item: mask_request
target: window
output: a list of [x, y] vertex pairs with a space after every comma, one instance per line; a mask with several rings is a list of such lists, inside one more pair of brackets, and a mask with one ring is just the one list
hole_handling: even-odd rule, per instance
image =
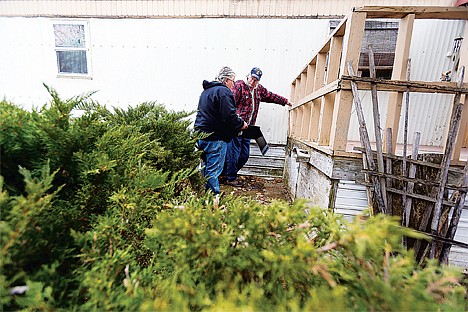
[[68, 75], [88, 77], [90, 73], [89, 70], [89, 39], [87, 23], [65, 22], [53, 24], [55, 43], [55, 47], [57, 62], [57, 66], [59, 75]]

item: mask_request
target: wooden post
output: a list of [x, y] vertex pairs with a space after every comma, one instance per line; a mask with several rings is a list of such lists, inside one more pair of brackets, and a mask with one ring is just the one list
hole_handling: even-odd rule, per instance
[[[376, 142], [377, 159], [378, 169], [379, 174], [385, 172], [382, 149], [382, 138], [380, 122], [380, 117], [378, 101], [377, 87], [375, 83], [372, 83], [371, 86], [372, 104], [373, 108], [374, 130]], [[374, 54], [371, 45], [368, 46], [369, 56], [369, 61], [370, 77], [376, 79], [376, 71], [375, 67]], [[383, 176], [378, 179], [380, 179], [380, 183], [382, 190], [382, 194], [385, 206], [385, 211], [388, 211], [386, 186], [385, 179]]]
[[[359, 97], [359, 94], [356, 83], [352, 81], [351, 83], [353, 96], [354, 96], [354, 101], [358, 118], [361, 140], [364, 145], [365, 149], [365, 154], [367, 161], [368, 166], [371, 171], [376, 171], [375, 164], [373, 159], [373, 155], [368, 135], [361, 104]], [[375, 195], [378, 203], [378, 211], [381, 213], [386, 213], [386, 210], [382, 195], [380, 182], [377, 176], [373, 175], [372, 178], [374, 186]], [[351, 76], [354, 76], [354, 71], [350, 61], [348, 61], [348, 71]]]
[[300, 99], [304, 98], [306, 94], [306, 89], [308, 77], [306, 72], [302, 72], [300, 82], [301, 80], [300, 88], [301, 88], [299, 96], [300, 96]]
[[[294, 111], [293, 109], [289, 109], [288, 112], [288, 131], [287, 135], [288, 137], [293, 136], [293, 131], [294, 115]], [[296, 80], [291, 84], [291, 89], [290, 100], [293, 104], [294, 103], [298, 100], [295, 98], [296, 90], [295, 92], [296, 86]]]
[[[387, 127], [386, 132], [386, 149], [387, 153], [386, 164], [386, 173], [390, 175], [391, 175], [393, 171], [392, 164], [392, 160], [390, 156], [392, 156], [392, 150], [393, 152], [392, 144], [393, 140], [392, 139], [392, 129]], [[387, 211], [389, 215], [393, 215], [392, 198], [392, 197], [391, 193], [387, 193]], [[392, 188], [392, 182], [391, 178], [387, 178], [386, 181], [386, 187], [388, 188]]]
[[[405, 92], [406, 98], [405, 104], [404, 127], [404, 135], [402, 167], [402, 176], [406, 178], [407, 172], [407, 167], [406, 165], [407, 161], [406, 157], [407, 157], [408, 125], [409, 107], [409, 95], [410, 97], [409, 87], [407, 87]], [[407, 196], [406, 197], [408, 186], [405, 182], [404, 192], [402, 198], [402, 206], [404, 215], [402, 219], [404, 225], [407, 218], [409, 223], [409, 218], [410, 217], [406, 216]], [[407, 81], [410, 81], [411, 64], [411, 60], [412, 59], [408, 58], [407, 67]]]
[[309, 64], [307, 67], [307, 71], [306, 78], [307, 76], [306, 83], [306, 91], [305, 95], [308, 95], [314, 91], [315, 77], [316, 65], [314, 64]]
[[[464, 205], [467, 192], [468, 184], [468, 162], [467, 162], [464, 169], [464, 173], [462, 178], [458, 186], [463, 190], [458, 191], [457, 198], [457, 204], [454, 209], [451, 221], [448, 229], [447, 238], [453, 240], [455, 236]], [[451, 247], [451, 244], [444, 244], [442, 250], [440, 257], [440, 263], [448, 264], [448, 258]]]
[[[332, 150], [345, 151], [346, 149], [349, 126], [351, 112], [353, 104], [353, 96], [351, 91], [347, 90], [341, 90], [336, 93], [332, 121], [333, 126], [330, 133], [330, 141], [329, 145]], [[353, 12], [348, 18], [346, 22], [346, 28], [343, 40], [343, 48], [341, 56], [340, 75], [348, 74], [347, 62], [351, 61], [353, 69], [357, 70], [364, 29], [366, 17], [366, 13], [360, 12]]]
[[[457, 93], [454, 98], [454, 107], [452, 111], [452, 116], [450, 122], [450, 126], [446, 142], [445, 151], [442, 159], [441, 168], [439, 176], [440, 184], [439, 190], [437, 194], [436, 201], [434, 208], [433, 217], [431, 225], [431, 234], [437, 235], [440, 234], [438, 230], [443, 197], [445, 190], [445, 185], [447, 181], [448, 171], [450, 165], [450, 161], [455, 139], [457, 134], [460, 122], [463, 106], [460, 102], [461, 93]], [[435, 255], [436, 245], [437, 245], [435, 240], [432, 241], [429, 257], [432, 259]], [[462, 66], [459, 80], [458, 81], [458, 87], [461, 88], [463, 81], [465, 68]]]
[[310, 142], [311, 141], [316, 142], [318, 139], [319, 128], [320, 112], [320, 99], [316, 99], [312, 101], [311, 108], [310, 124], [308, 137]]
[[309, 136], [310, 124], [312, 105], [312, 101], [303, 105], [303, 112], [302, 125], [301, 129], [300, 138], [307, 141]]
[[[412, 201], [412, 197], [408, 197], [406, 203], [404, 207], [404, 225], [409, 228], [410, 221]], [[411, 159], [416, 160], [418, 159], [418, 153], [421, 134], [418, 132], [415, 133], [414, 143], [412, 148], [412, 152]], [[416, 174], [416, 165], [412, 162], [409, 169], [408, 178], [413, 179], [415, 178]], [[414, 183], [409, 181], [406, 187], [406, 193], [412, 193], [414, 188]]]
[[[461, 150], [464, 143], [464, 137], [468, 137], [468, 95], [463, 95], [461, 98], [461, 102], [464, 103], [464, 107], [465, 109], [463, 110], [460, 125], [455, 143], [454, 149], [452, 157], [452, 160], [460, 160]], [[468, 41], [468, 37], [466, 40]]]
[[[311, 141], [318, 141], [320, 133], [322, 116], [321, 115], [321, 98], [313, 100], [311, 119], [311, 128], [309, 132], [309, 136]], [[323, 87], [325, 74], [327, 56], [326, 52], [320, 52], [316, 57], [316, 68], [314, 81], [314, 85], [313, 92]]]
[[300, 96], [299, 97], [301, 85], [300, 80], [299, 78], [296, 78], [295, 85], [294, 102], [297, 102], [299, 100]]
[[[400, 20], [396, 46], [394, 63], [391, 80], [404, 80], [406, 73], [406, 65], [408, 60], [414, 21], [415, 17], [415, 14], [409, 14]], [[393, 132], [392, 153], [395, 153], [396, 141], [398, 137], [399, 123], [402, 101], [402, 93], [391, 92], [389, 96], [387, 113], [386, 124], [386, 128], [391, 128]]]
[[[463, 145], [465, 137], [468, 137], [468, 94], [461, 97], [461, 101], [464, 105], [465, 109], [463, 110], [461, 123], [455, 143], [454, 149], [452, 157], [452, 160], [459, 160], [461, 152], [461, 149]], [[464, 33], [463, 37], [464, 39], [460, 48], [459, 69], [463, 66], [468, 69], [468, 22], [465, 22], [465, 26]]]

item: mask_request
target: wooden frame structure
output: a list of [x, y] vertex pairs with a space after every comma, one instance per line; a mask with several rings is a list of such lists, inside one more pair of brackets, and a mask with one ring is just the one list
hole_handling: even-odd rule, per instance
[[[352, 13], [345, 17], [330, 35], [322, 47], [292, 83], [290, 100], [293, 104], [290, 114], [288, 137], [294, 139], [332, 155], [343, 156], [350, 156], [355, 153], [346, 150], [350, 118], [353, 104], [353, 97], [351, 89], [351, 81], [356, 82], [359, 90], [370, 90], [373, 83], [379, 91], [390, 91], [385, 128], [393, 128], [393, 150], [388, 152], [395, 152], [403, 95], [404, 91], [428, 93], [462, 94], [461, 101], [468, 108], [468, 84], [464, 83], [459, 89], [455, 82], [406, 81], [406, 65], [408, 60], [414, 19], [461, 19], [468, 20], [468, 7], [367, 7], [355, 8]], [[357, 71], [364, 32], [365, 22], [367, 18], [387, 18], [400, 19], [393, 70], [391, 80], [378, 80], [366, 78], [350, 77], [346, 64], [350, 61], [355, 72]], [[459, 160], [462, 147], [468, 143], [468, 109], [464, 109], [462, 119], [451, 160]], [[468, 67], [468, 39], [464, 39], [460, 52], [460, 66]], [[468, 37], [468, 22], [464, 31], [464, 37]]]

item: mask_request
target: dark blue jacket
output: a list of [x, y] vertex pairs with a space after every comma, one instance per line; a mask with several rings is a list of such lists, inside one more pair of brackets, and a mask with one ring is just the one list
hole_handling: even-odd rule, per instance
[[216, 140], [221, 140], [228, 142], [235, 136], [236, 136], [242, 127], [244, 122], [236, 113], [235, 101], [231, 91], [225, 84], [216, 81], [210, 82], [204, 80], [203, 85], [204, 91], [201, 93], [198, 105], [198, 110], [194, 126], [196, 130], [207, 133], [211, 133], [205, 140], [213, 141]]

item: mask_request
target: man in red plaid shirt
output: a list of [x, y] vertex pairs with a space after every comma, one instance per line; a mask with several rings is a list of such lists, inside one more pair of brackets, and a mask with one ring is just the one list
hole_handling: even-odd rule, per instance
[[[287, 105], [292, 106], [286, 98], [269, 91], [259, 83], [263, 72], [255, 66], [247, 77], [246, 81], [242, 80], [236, 81], [232, 89], [237, 108], [237, 114], [249, 125], [255, 125], [258, 113], [260, 102], [276, 103], [283, 106]], [[227, 184], [238, 186], [241, 184], [237, 180], [237, 173], [245, 164], [249, 158], [250, 150], [250, 139], [244, 138], [238, 136], [233, 138], [231, 142], [228, 144], [225, 165], [225, 173], [227, 180]]]

